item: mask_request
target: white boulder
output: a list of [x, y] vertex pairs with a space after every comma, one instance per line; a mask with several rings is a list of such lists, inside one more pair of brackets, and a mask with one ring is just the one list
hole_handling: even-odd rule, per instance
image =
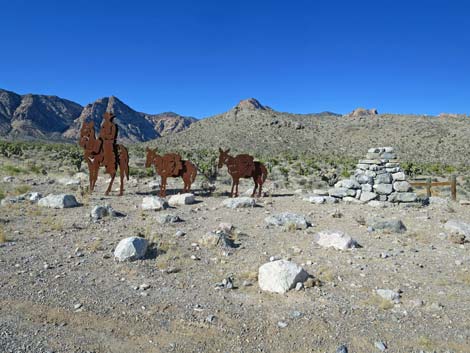
[[75, 196], [67, 194], [50, 194], [43, 198], [38, 201], [38, 205], [43, 207], [54, 208], [58, 209], [75, 207], [80, 206], [75, 197]]
[[156, 196], [147, 196], [145, 197], [144, 197], [142, 202], [142, 206], [141, 206], [143, 210], [160, 210], [164, 209], [168, 207], [168, 204], [166, 200], [160, 197]]
[[314, 238], [317, 244], [325, 248], [332, 247], [339, 250], [346, 250], [351, 248], [355, 248], [357, 246], [357, 242], [353, 239], [347, 234], [341, 231], [332, 231], [326, 230], [328, 231], [323, 231], [316, 234]]
[[148, 245], [148, 241], [146, 239], [138, 237], [129, 237], [120, 241], [117, 246], [114, 252], [115, 258], [119, 261], [131, 261], [143, 258], [146, 253]]
[[295, 287], [297, 283], [301, 282], [302, 284], [308, 277], [308, 273], [303, 268], [292, 262], [284, 260], [278, 260], [263, 264], [259, 269], [258, 276], [258, 281], [260, 290], [278, 293], [284, 293]]
[[195, 198], [194, 194], [190, 193], [183, 193], [185, 194], [181, 194], [173, 195], [169, 198], [168, 203], [170, 206], [183, 205], [187, 205], [195, 203]]

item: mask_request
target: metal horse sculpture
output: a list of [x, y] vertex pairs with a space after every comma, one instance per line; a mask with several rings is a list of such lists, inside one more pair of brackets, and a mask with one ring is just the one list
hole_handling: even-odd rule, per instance
[[[129, 180], [129, 158], [128, 151], [125, 146], [115, 143], [117, 132], [117, 128], [111, 120], [115, 116], [110, 113], [104, 113], [105, 121], [99, 139], [95, 136], [94, 121], [88, 123], [84, 121], [81, 128], [79, 145], [84, 149], [84, 158], [87, 163], [89, 171], [89, 190], [92, 194], [96, 183], [100, 166], [105, 166], [106, 172], [111, 175], [111, 180], [105, 193], [106, 196], [111, 191], [118, 167], [120, 171], [120, 191], [119, 196], [123, 196], [124, 186], [124, 176]], [[106, 128], [106, 123], [109, 131], [104, 133], [103, 128]]]
[[182, 160], [179, 154], [172, 153], [166, 154], [162, 156], [158, 155], [156, 148], [153, 150], [147, 147], [146, 151], [147, 153], [145, 167], [149, 168], [153, 163], [157, 174], [161, 176], [160, 193], [161, 198], [166, 196], [166, 186], [168, 177], [182, 177], [184, 184], [183, 193], [189, 192], [192, 184], [196, 178], [197, 174], [197, 168], [188, 160]]
[[[253, 198], [259, 185], [258, 197], [261, 197], [262, 193], [262, 187], [267, 177], [268, 172], [265, 166], [261, 162], [255, 161], [253, 157], [247, 154], [243, 154], [233, 157], [228, 154], [230, 149], [224, 151], [219, 148], [219, 156], [218, 169], [222, 168], [224, 164], [227, 165], [228, 171], [232, 178], [231, 197], [238, 197], [238, 187], [240, 178], [253, 178], [255, 185], [251, 198], [252, 196]], [[235, 187], [235, 193], [233, 192]]]

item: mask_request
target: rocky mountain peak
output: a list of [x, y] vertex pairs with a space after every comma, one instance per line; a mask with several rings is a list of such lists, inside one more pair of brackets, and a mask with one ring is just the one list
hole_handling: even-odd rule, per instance
[[241, 100], [237, 105], [235, 108], [239, 110], [268, 110], [267, 107], [263, 106], [257, 99], [253, 98], [248, 98], [250, 99]]

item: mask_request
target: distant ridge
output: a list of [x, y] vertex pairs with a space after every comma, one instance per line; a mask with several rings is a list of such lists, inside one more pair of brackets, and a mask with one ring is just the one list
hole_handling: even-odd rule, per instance
[[108, 110], [116, 115], [116, 121], [120, 128], [119, 139], [126, 142], [144, 142], [165, 135], [182, 131], [198, 120], [191, 117], [185, 117], [175, 113], [148, 114], [135, 111], [115, 96], [103, 97], [83, 107], [79, 104], [57, 96], [30, 94], [21, 95], [0, 88], [0, 136], [18, 139], [33, 139], [64, 140], [77, 141], [81, 125], [84, 120], [94, 120], [96, 128], [100, 126], [103, 113]]

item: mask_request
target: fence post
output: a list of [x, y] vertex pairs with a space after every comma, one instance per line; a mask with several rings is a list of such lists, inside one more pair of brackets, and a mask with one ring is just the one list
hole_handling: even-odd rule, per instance
[[452, 175], [450, 178], [451, 188], [451, 197], [453, 201], [456, 201], [457, 197], [457, 190], [456, 175]]
[[431, 182], [431, 178], [427, 178], [426, 181], [426, 189], [427, 197], [431, 197], [431, 187], [432, 183]]

